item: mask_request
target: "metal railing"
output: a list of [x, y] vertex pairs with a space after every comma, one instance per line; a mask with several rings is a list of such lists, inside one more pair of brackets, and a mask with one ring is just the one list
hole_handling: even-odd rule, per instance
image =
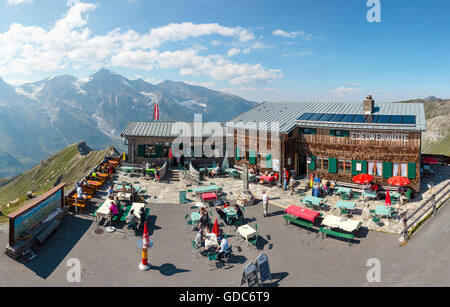
[[[444, 205], [446, 201], [448, 201], [450, 191], [448, 189], [450, 185], [450, 182], [446, 184], [433, 194], [433, 191], [430, 198], [426, 200], [423, 204], [408, 216], [406, 218], [404, 221], [406, 225], [405, 225], [404, 229], [401, 233], [405, 241], [409, 239], [410, 235], [417, 229], [424, 220], [437, 212], [437, 205], [441, 200]], [[413, 232], [409, 233], [409, 229], [413, 228]], [[419, 212], [424, 209], [424, 210], [420, 215]], [[411, 222], [407, 222], [413, 219], [415, 219]], [[414, 228], [412, 227], [417, 226]]]

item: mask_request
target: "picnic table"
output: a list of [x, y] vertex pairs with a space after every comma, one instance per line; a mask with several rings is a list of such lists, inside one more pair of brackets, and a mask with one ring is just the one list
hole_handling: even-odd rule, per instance
[[225, 214], [226, 212], [227, 218], [230, 222], [230, 218], [235, 217], [233, 218], [237, 218], [237, 214], [234, 208], [232, 207], [225, 207], [224, 210]]
[[370, 191], [364, 190], [362, 194], [362, 196], [368, 198], [372, 199], [376, 199], [377, 198], [377, 194], [376, 191]]
[[274, 181], [275, 181], [275, 177], [272, 175], [267, 175], [269, 176], [262, 175], [264, 176], [260, 176], [259, 179], [265, 181], [269, 182], [270, 183]]
[[199, 223], [200, 220], [200, 216], [201, 217], [199, 212], [196, 211], [191, 213], [191, 217], [192, 225], [194, 226]]
[[353, 232], [359, 229], [362, 224], [362, 222], [345, 218], [331, 215], [327, 215], [322, 222], [322, 225], [332, 228], [338, 228], [348, 232]]
[[291, 214], [292, 215], [309, 221], [313, 223], [314, 223], [317, 218], [320, 214], [319, 212], [315, 211], [309, 209], [294, 205], [290, 205], [289, 207], [285, 209], [285, 213]]
[[324, 200], [321, 198], [313, 196], [307, 196], [301, 200], [301, 202], [307, 204], [307, 206], [310, 206], [317, 207], [320, 209], [323, 204], [324, 204]]
[[[124, 186], [121, 184], [117, 184], [116, 183], [115, 188], [114, 190], [117, 191], [122, 190]], [[132, 187], [129, 185], [125, 185], [125, 189], [128, 190]]]
[[216, 193], [210, 192], [206, 193], [202, 193], [201, 196], [203, 202], [205, 202], [213, 200], [217, 200], [217, 196]]
[[122, 169], [121, 170], [125, 172], [130, 173], [134, 170], [134, 167], [124, 166], [120, 168]]
[[237, 233], [243, 237], [248, 243], [248, 239], [253, 237], [256, 236], [256, 230], [249, 225], [247, 224], [248, 225], [243, 225], [237, 228], [236, 233]]
[[102, 182], [90, 180], [86, 181], [86, 183], [92, 186], [99, 187], [102, 185]]
[[212, 185], [203, 187], [196, 188], [194, 189], [194, 193], [197, 194], [207, 193], [212, 192], [216, 192], [220, 190], [220, 188], [216, 185]]
[[225, 169], [225, 173], [229, 174], [227, 175], [232, 175], [234, 177], [239, 177], [239, 173], [238, 170], [237, 170], [233, 168], [227, 168], [229, 169]]
[[379, 216], [384, 216], [391, 217], [391, 215], [393, 208], [392, 206], [380, 205], [378, 205], [375, 209], [375, 214]]
[[349, 210], [354, 210], [356, 206], [356, 202], [344, 201], [340, 200], [342, 201], [338, 201], [337, 205], [336, 203], [336, 208], [343, 208]]
[[399, 197], [400, 199], [401, 194], [399, 192], [395, 191], [389, 191], [389, 193], [390, 197], [397, 201], [398, 201]]
[[113, 200], [107, 199], [102, 204], [98, 209], [95, 214], [96, 218], [100, 216], [100, 218], [104, 218], [104, 217], [108, 216], [108, 215], [110, 211], [109, 209]]
[[217, 247], [219, 246], [217, 238], [218, 237], [214, 234], [216, 233], [210, 233], [205, 235], [206, 238], [204, 243], [205, 247], [205, 250], [207, 250], [212, 247]]
[[347, 195], [345, 196], [350, 197], [352, 190], [351, 188], [342, 187], [338, 187], [336, 191], [336, 194], [339, 195]]
[[123, 192], [119, 192], [118, 191], [117, 196], [120, 201], [131, 201], [132, 194], [131, 193]]

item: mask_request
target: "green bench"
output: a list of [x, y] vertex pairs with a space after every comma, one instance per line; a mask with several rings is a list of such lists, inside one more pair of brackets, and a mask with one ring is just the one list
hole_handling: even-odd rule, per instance
[[335, 231], [325, 228], [321, 227], [318, 231], [322, 232], [322, 240], [324, 237], [324, 235], [329, 235], [346, 239], [349, 241], [349, 245], [351, 245], [351, 240], [355, 239], [354, 238], [354, 234], [351, 234], [343, 233]]
[[306, 227], [309, 234], [310, 228], [312, 228], [314, 224], [299, 220], [288, 215], [284, 215], [283, 217], [285, 220], [286, 224], [290, 222], [293, 223], [298, 224], [298, 225]]

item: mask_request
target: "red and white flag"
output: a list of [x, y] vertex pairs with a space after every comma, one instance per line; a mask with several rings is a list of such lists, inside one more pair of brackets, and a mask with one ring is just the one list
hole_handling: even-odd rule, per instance
[[154, 118], [155, 122], [157, 120], [159, 120], [159, 105], [155, 103], [154, 106]]

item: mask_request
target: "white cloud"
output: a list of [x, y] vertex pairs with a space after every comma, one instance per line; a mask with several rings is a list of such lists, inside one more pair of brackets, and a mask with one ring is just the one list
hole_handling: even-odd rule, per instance
[[272, 32], [272, 34], [276, 36], [281, 36], [287, 38], [296, 38], [300, 33], [297, 31], [291, 32], [287, 32], [283, 30], [279, 29]]
[[228, 57], [231, 57], [240, 53], [241, 51], [241, 49], [237, 48], [233, 48], [229, 50], [227, 54]]
[[33, 3], [34, 0], [8, 0], [7, 3], [9, 5], [18, 5], [24, 3]]
[[[257, 48], [267, 48], [260, 41], [254, 41], [255, 37], [251, 30], [240, 27], [226, 27], [216, 23], [196, 24], [190, 22], [176, 23], [154, 28], [145, 33], [139, 33], [133, 30], [122, 31], [119, 27], [104, 35], [94, 35], [88, 26], [89, 14], [97, 8], [96, 4], [86, 3], [76, 0], [67, 0], [68, 11], [47, 30], [38, 26], [25, 26], [17, 23], [11, 24], [8, 30], [0, 33], [0, 75], [16, 74], [29, 75], [34, 72], [57, 71], [63, 69], [84, 68], [97, 69], [103, 66], [112, 66], [144, 70], [164, 69], [169, 68], [179, 70], [180, 75], [204, 75], [216, 80], [226, 80], [233, 84], [267, 83], [282, 78], [282, 70], [265, 68], [262, 64], [238, 63], [217, 54], [199, 54], [206, 52], [206, 48], [194, 42], [190, 48], [166, 51], [160, 49], [165, 42], [181, 42], [202, 36], [215, 35], [232, 38], [236, 46], [229, 50], [228, 55], [230, 57], [239, 53], [246, 54]], [[221, 41], [213, 40], [212, 45], [220, 45]]]
[[334, 92], [336, 94], [340, 95], [348, 93], [356, 93], [360, 92], [360, 90], [356, 88], [346, 88], [342, 86], [338, 88], [331, 91]]

